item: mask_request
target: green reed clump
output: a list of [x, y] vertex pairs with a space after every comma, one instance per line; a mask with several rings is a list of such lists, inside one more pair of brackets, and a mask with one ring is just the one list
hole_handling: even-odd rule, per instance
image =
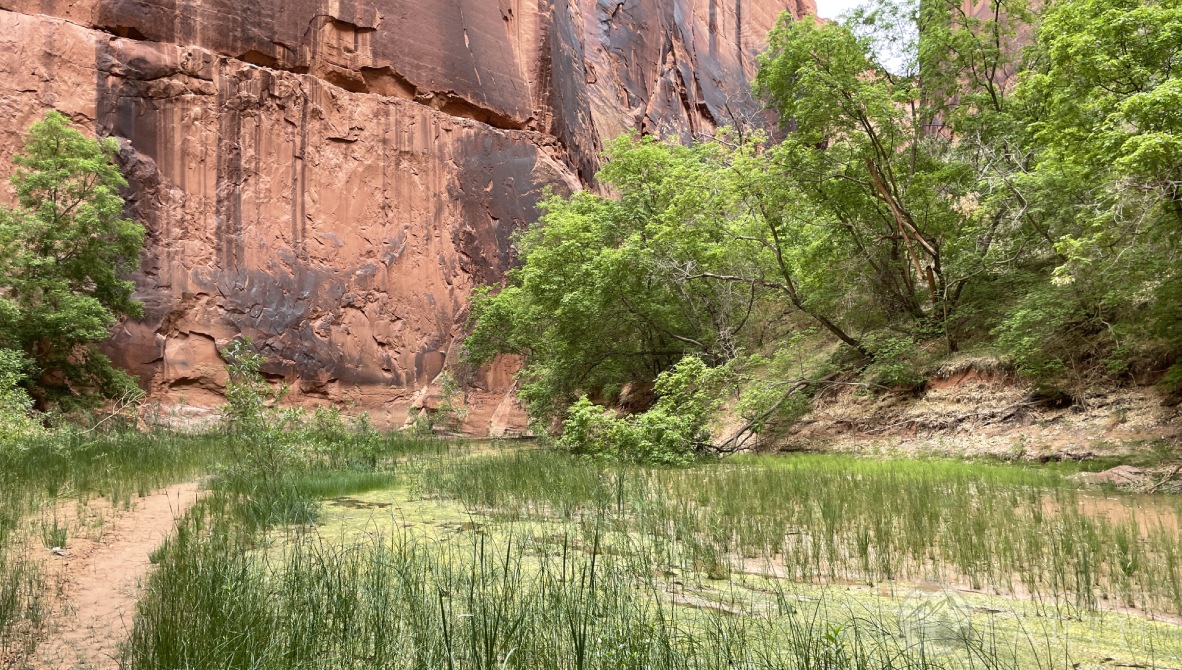
[[392, 473], [376, 471], [295, 470], [282, 472], [270, 477], [255, 477], [239, 472], [223, 472], [212, 483], [212, 487], [236, 500], [233, 510], [238, 519], [250, 529], [258, 531], [281, 525], [307, 526], [316, 522], [321, 514], [321, 499], [346, 496], [396, 486], [400, 479]]
[[[263, 578], [248, 554], [253, 538], [250, 529], [238, 525], [213, 521], [230, 514], [229, 497], [220, 494], [208, 497], [199, 503], [172, 537], [154, 554], [158, 567], [137, 607], [136, 623], [130, 645], [134, 648], [151, 650], [152, 665], [145, 659], [138, 667], [201, 668], [223, 667], [246, 668], [259, 667], [258, 660], [267, 656], [271, 632], [277, 624], [267, 603], [260, 601], [257, 586]], [[220, 640], [218, 648], [206, 648], [209, 640]]]
[[521, 518], [569, 518], [601, 510], [638, 533], [679, 546], [693, 564], [722, 573], [722, 560], [739, 569], [769, 571], [803, 581], [851, 580], [871, 584], [901, 580], [935, 580], [1024, 595], [1091, 610], [1108, 604], [1181, 614], [1182, 604], [1177, 578], [1182, 547], [1175, 515], [1171, 524], [1138, 522], [1139, 499], [1112, 493], [1100, 502], [1113, 515], [1089, 509], [1098, 502], [1081, 491], [1062, 470], [941, 460], [875, 460], [823, 455], [738, 459], [724, 464], [682, 468], [632, 468], [575, 460], [557, 453], [515, 453], [481, 460], [440, 462], [422, 474], [425, 491], [457, 498], [474, 509]]
[[[624, 487], [629, 469], [608, 467], [550, 450], [513, 451], [506, 454], [466, 461], [448, 460], [423, 469], [421, 477], [425, 490], [458, 499], [471, 507], [517, 516], [556, 514], [568, 517], [577, 511], [612, 503], [623, 503], [625, 499]], [[636, 502], [632, 488], [634, 481], [629, 483], [626, 499], [630, 503]]]
[[307, 497], [322, 499], [345, 496], [373, 491], [393, 488], [400, 483], [401, 478], [392, 472], [376, 471], [342, 471], [326, 470], [321, 472], [307, 472], [292, 476], [290, 480], [292, 487]]
[[8, 493], [3, 501], [9, 509], [0, 519], [16, 517], [38, 501], [63, 497], [104, 497], [124, 506], [134, 495], [144, 495], [167, 484], [195, 476], [210, 467], [225, 451], [221, 435], [184, 435], [168, 433], [133, 433], [92, 434], [64, 431], [44, 436], [0, 444], [0, 487]]
[[0, 637], [0, 658], [29, 650], [43, 622], [45, 605], [42, 601], [44, 582], [35, 563], [9, 550], [0, 550]]
[[49, 510], [36, 529], [48, 546], [58, 546], [71, 530], [58, 522], [55, 505], [67, 501], [85, 502], [92, 498], [106, 498], [121, 508], [129, 505], [133, 496], [142, 496], [169, 484], [198, 476], [214, 465], [225, 453], [223, 437], [216, 435], [181, 435], [165, 433], [136, 433], [88, 434], [65, 431], [15, 441], [0, 442], [0, 552], [21, 543], [20, 535], [38, 515], [39, 510]]
[[395, 486], [400, 479], [391, 471], [399, 468], [401, 459], [416, 456], [435, 455], [448, 452], [448, 444], [432, 438], [342, 432], [301, 430], [257, 435], [236, 434], [231, 437], [234, 452], [245, 454], [231, 465], [219, 467], [210, 485], [235, 497], [238, 502], [234, 509], [239, 518], [251, 528], [260, 530], [279, 525], [310, 525], [319, 518], [321, 499], [351, 495]]

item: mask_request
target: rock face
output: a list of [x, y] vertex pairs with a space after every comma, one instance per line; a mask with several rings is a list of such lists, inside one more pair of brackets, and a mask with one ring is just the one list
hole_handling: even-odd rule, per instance
[[[96, 131], [121, 138], [130, 210], [149, 230], [137, 295], [147, 306], [144, 321], [120, 325], [111, 342], [111, 354], [165, 405], [217, 406], [226, 379], [218, 349], [237, 335], [250, 336], [271, 362], [266, 371], [291, 383], [295, 400], [348, 402], [389, 423], [401, 423], [414, 396], [457, 358], [472, 288], [499, 280], [513, 261], [512, 231], [535, 220], [537, 203], [547, 189], [562, 193], [592, 185], [603, 142], [621, 133], [640, 131], [685, 139], [760, 113], [747, 90], [766, 34], [783, 11], [798, 17], [815, 10], [810, 0], [259, 0], [0, 0], [0, 165], [8, 165], [26, 127], [52, 107]], [[472, 410], [467, 428], [476, 434], [521, 426], [512, 396], [512, 360], [489, 369], [461, 374]]]

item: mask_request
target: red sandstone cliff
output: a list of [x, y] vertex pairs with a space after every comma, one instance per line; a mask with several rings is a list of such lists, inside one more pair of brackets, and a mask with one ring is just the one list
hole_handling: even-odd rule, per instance
[[[237, 335], [249, 335], [272, 362], [267, 372], [287, 378], [297, 398], [348, 401], [398, 424], [414, 396], [456, 355], [472, 287], [499, 279], [512, 261], [511, 232], [536, 218], [535, 204], [547, 188], [565, 193], [589, 184], [604, 140], [634, 130], [686, 138], [758, 112], [747, 90], [763, 40], [781, 12], [811, 13], [813, 0], [269, 0], [0, 0], [0, 165], [7, 165], [24, 129], [48, 108], [57, 108], [87, 126], [122, 139], [131, 210], [149, 229], [138, 296], [146, 304], [146, 319], [119, 327], [110, 347], [117, 362], [138, 374], [155, 399], [197, 407], [218, 405], [225, 374], [216, 349]], [[515, 422], [509, 362], [470, 380], [471, 431]]]

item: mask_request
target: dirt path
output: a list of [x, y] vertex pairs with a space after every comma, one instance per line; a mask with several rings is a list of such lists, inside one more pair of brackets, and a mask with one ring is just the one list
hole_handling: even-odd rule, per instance
[[174, 529], [175, 523], [197, 500], [199, 484], [192, 482], [173, 486], [135, 501], [132, 509], [106, 522], [100, 541], [81, 539], [69, 542], [67, 556], [51, 558], [47, 567], [62, 585], [64, 597], [51, 611], [47, 635], [34, 654], [31, 665], [33, 669], [58, 670], [81, 668], [100, 670], [118, 669], [119, 645], [130, 635], [137, 593], [142, 579], [150, 568], [149, 553], [159, 546]]

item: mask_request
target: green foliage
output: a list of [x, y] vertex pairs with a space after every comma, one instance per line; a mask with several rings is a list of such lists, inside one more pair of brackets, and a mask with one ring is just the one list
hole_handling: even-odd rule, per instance
[[237, 338], [222, 351], [229, 377], [225, 394], [226, 402], [224, 413], [229, 428], [238, 432], [250, 433], [262, 430], [274, 422], [269, 420], [268, 414], [287, 389], [272, 387], [262, 375], [262, 367], [266, 362], [266, 358], [255, 351], [250, 338]]
[[732, 356], [741, 321], [750, 308], [751, 288], [686, 279], [716, 258], [736, 251], [721, 244], [721, 211], [729, 204], [717, 168], [707, 160], [716, 147], [685, 148], [648, 139], [636, 140], [624, 137], [611, 144], [600, 180], [618, 193], [614, 198], [585, 192], [544, 202], [541, 220], [518, 238], [522, 267], [510, 272], [506, 288], [476, 294], [473, 305], [473, 331], [465, 346], [474, 363], [482, 363], [501, 353], [523, 355], [526, 361], [520, 393], [534, 417], [556, 417], [579, 395], [638, 381], [649, 382], [690, 353], [718, 365]]
[[434, 380], [440, 390], [440, 402], [433, 415], [434, 422], [446, 430], [459, 431], [468, 415], [468, 409], [464, 403], [464, 393], [454, 375], [449, 371], [445, 370]]
[[924, 379], [919, 366], [919, 353], [913, 339], [906, 337], [888, 337], [877, 338], [869, 344], [874, 354], [874, 363], [865, 370], [867, 375], [876, 385], [892, 388], [914, 389], [922, 385]]
[[[444, 370], [433, 380], [432, 387], [438, 388], [438, 402], [432, 407], [411, 407], [408, 411], [408, 420], [403, 428], [414, 435], [425, 436], [438, 434], [460, 433], [469, 411], [465, 403], [464, 392], [454, 374], [449, 370]], [[425, 393], [431, 389], [424, 389]]]
[[122, 277], [137, 269], [145, 230], [139, 225], [123, 217], [124, 202], [119, 193], [127, 184], [113, 160], [120, 149], [114, 139], [90, 140], [71, 127], [67, 118], [53, 110], [29, 129], [22, 152], [15, 157], [16, 169], [11, 178], [18, 205], [0, 210], [0, 345], [25, 352], [35, 365], [38, 375], [27, 382], [39, 397], [84, 396], [95, 391], [110, 397], [121, 396], [135, 387], [129, 376], [112, 368], [110, 361], [95, 350], [95, 344], [105, 340], [117, 319], [141, 316], [143, 307], [133, 299], [134, 283]]
[[1012, 130], [1009, 104], [1013, 78], [1023, 66], [1024, 40], [1029, 39], [1020, 34], [1037, 18], [1030, 0], [990, 0], [975, 12], [966, 11], [966, 4], [957, 0], [925, 0], [921, 2], [881, 2], [877, 5], [907, 5], [919, 37], [914, 54], [921, 88], [928, 94], [924, 111], [928, 123], [937, 123], [964, 139], [989, 142], [1004, 138]]
[[711, 368], [698, 358], [688, 355], [674, 367], [658, 376], [654, 389], [659, 397], [654, 407], [637, 415], [617, 417], [611, 410], [595, 405], [585, 395], [570, 407], [557, 447], [578, 454], [591, 455], [632, 462], [675, 464], [689, 462], [709, 441], [708, 423], [722, 400], [722, 393], [729, 371], [725, 368]]
[[[773, 31], [756, 80], [756, 89], [794, 130], [771, 151], [773, 174], [796, 199], [784, 201], [815, 221], [827, 239], [828, 258], [804, 258], [802, 274], [832, 294], [827, 312], [845, 312], [845, 319], [868, 331], [888, 328], [920, 340], [939, 339], [950, 354], [964, 341], [986, 336], [974, 298], [980, 286], [1039, 262], [1049, 249], [1027, 211], [1015, 205], [1008, 182], [1020, 169], [1011, 147], [1017, 129], [1006, 88], [1014, 63], [1009, 43], [1014, 29], [1003, 20], [978, 21], [959, 14], [960, 2], [880, 2], [852, 17], [849, 24], [782, 21]], [[908, 56], [901, 75], [893, 72], [869, 51], [872, 43], [914, 44], [908, 26], [918, 29], [918, 46]], [[1022, 2], [995, 3], [999, 10], [1025, 16]]]
[[[1182, 198], [1178, 189], [1182, 181], [1182, 115], [1178, 114], [1182, 81], [1178, 76], [1182, 47], [1182, 4], [1174, 0], [1065, 0], [1048, 5], [1038, 31], [1037, 62], [1022, 75], [1019, 95], [1028, 125], [1025, 147], [1032, 157], [1030, 171], [1018, 184], [1027, 200], [1047, 202], [1045, 222], [1049, 239], [1054, 242], [1054, 283], [1061, 288], [1056, 297], [1071, 303], [1065, 307], [1043, 302], [1054, 321], [1065, 327], [1054, 334], [1060, 338], [1085, 323], [1084, 332], [1101, 333], [1108, 341], [1106, 349], [1138, 353], [1145, 358], [1176, 357], [1182, 349], [1182, 312], [1177, 308], [1182, 291]], [[1039, 353], [1052, 366], [1087, 364], [1088, 359], [1046, 346]], [[1111, 350], [1097, 354], [1086, 348], [1092, 360], [1111, 360]], [[1010, 327], [1011, 339], [1029, 342]], [[1026, 350], [1018, 347], [1016, 356], [1027, 357]], [[1039, 288], [1030, 297], [1048, 294]]]
[[7, 349], [0, 349], [0, 443], [16, 438], [39, 433], [42, 429], [32, 416], [33, 402], [22, 385], [25, 377], [25, 372], [28, 362], [20, 352]]
[[748, 423], [753, 434], [771, 438], [789, 429], [810, 410], [814, 388], [809, 384], [810, 378], [819, 378], [833, 370], [824, 353], [815, 351], [819, 342], [823, 342], [817, 328], [800, 330], [778, 342], [779, 347], [769, 356], [754, 354], [736, 362], [738, 393], [737, 415]]
[[[757, 435], [772, 436], [771, 430], [784, 431], [806, 414], [811, 407], [811, 394], [797, 391], [773, 378], [771, 379], [756, 379], [743, 387], [737, 408], [739, 416], [750, 423], [750, 431]], [[785, 397], [785, 393], [792, 393], [790, 397]]]
[[[1168, 369], [1182, 355], [1182, 119], [1181, 115], [1182, 0], [990, 0], [969, 12], [960, 0], [879, 0], [835, 23], [782, 19], [771, 33], [755, 83], [756, 92], [785, 124], [781, 140], [744, 127], [721, 129], [714, 139], [686, 147], [649, 138], [619, 138], [609, 146], [600, 179], [612, 196], [583, 193], [547, 201], [543, 219], [520, 238], [522, 265], [501, 289], [477, 293], [469, 352], [478, 364], [504, 352], [525, 357], [521, 394], [534, 418], [550, 422], [578, 397], [606, 398], [627, 383], [652, 382], [688, 354], [718, 368], [748, 360], [737, 410], [757, 428], [800, 414], [806, 393], [784, 399], [790, 381], [754, 353], [776, 353], [803, 328], [815, 328], [840, 347], [829, 361], [813, 361], [802, 380], [840, 369], [859, 372], [871, 388], [919, 387], [926, 366], [965, 347], [1001, 351], [1024, 376], [1049, 389], [1117, 383]], [[579, 401], [568, 418], [569, 444], [639, 444], [638, 424]]]
[[621, 422], [610, 409], [595, 404], [586, 396], [581, 396], [568, 410], [566, 419], [563, 425], [563, 433], [556, 446], [581, 455], [612, 452], [619, 449], [619, 442], [613, 434]]
[[406, 428], [411, 434], [418, 436], [426, 436], [435, 434], [431, 419], [428, 414], [419, 408], [413, 407], [408, 410], [408, 420]]
[[251, 502], [243, 507], [253, 522], [264, 525], [273, 521], [311, 522], [315, 514], [307, 501], [293, 490], [286, 480], [300, 457], [299, 449], [290, 437], [290, 433], [301, 430], [308, 423], [300, 410], [281, 408], [278, 403], [286, 392], [286, 387], [273, 387], [261, 374], [266, 358], [255, 351], [249, 337], [235, 340], [222, 351], [229, 377], [225, 397], [224, 416], [231, 439], [233, 459], [227, 466], [223, 477], [227, 487], [246, 497]]
[[1080, 313], [1076, 303], [1059, 288], [1048, 284], [1033, 290], [1022, 298], [1016, 307], [997, 328], [998, 344], [1013, 360], [1020, 374], [1040, 380], [1053, 379], [1063, 372], [1065, 365], [1064, 360], [1073, 354], [1073, 345], [1079, 344], [1079, 339], [1072, 336], [1071, 326], [1081, 326], [1087, 315]]
[[1166, 392], [1176, 396], [1182, 396], [1182, 363], [1177, 363], [1170, 368], [1162, 379], [1161, 386]]

